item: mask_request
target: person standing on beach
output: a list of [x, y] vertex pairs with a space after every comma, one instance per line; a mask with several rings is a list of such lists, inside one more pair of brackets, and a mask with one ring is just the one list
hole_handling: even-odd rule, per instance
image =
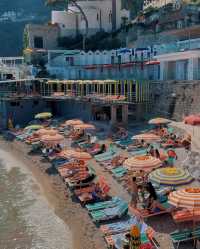
[[132, 178], [131, 187], [131, 198], [132, 196], [131, 201], [131, 203], [130, 203], [133, 208], [137, 208], [137, 204], [139, 199], [138, 194], [138, 187], [136, 181], [136, 177], [134, 177]]

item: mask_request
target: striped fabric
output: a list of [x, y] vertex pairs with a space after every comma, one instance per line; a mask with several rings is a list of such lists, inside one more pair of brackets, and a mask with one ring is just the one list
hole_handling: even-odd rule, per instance
[[57, 130], [51, 129], [40, 129], [34, 133], [39, 136], [50, 135], [55, 135], [59, 132]]
[[59, 153], [59, 156], [66, 158], [73, 158], [85, 160], [89, 160], [93, 157], [89, 154], [90, 153], [77, 151], [70, 149], [66, 150], [64, 150]]
[[183, 189], [170, 193], [169, 198], [169, 203], [174, 206], [178, 207], [187, 208], [187, 209], [196, 211], [199, 209], [200, 211], [200, 188], [185, 188], [187, 189]]
[[142, 155], [141, 156], [137, 156], [129, 158], [130, 159], [125, 160], [124, 165], [124, 167], [131, 171], [137, 171], [139, 170], [150, 171], [161, 166], [162, 164], [162, 162], [158, 159], [154, 157], [150, 156]]
[[149, 178], [149, 180], [155, 183], [163, 185], [173, 186], [182, 185], [190, 183], [193, 179], [189, 172], [183, 169], [179, 168], [166, 168], [162, 169], [158, 169], [150, 173]]
[[74, 125], [74, 129], [80, 129], [87, 130], [85, 129], [95, 130], [95, 126], [91, 124], [85, 124], [87, 123], [84, 124]]
[[71, 126], [83, 124], [83, 121], [76, 119], [72, 119], [74, 120], [68, 120], [62, 125], [65, 126]]
[[146, 133], [142, 134], [136, 135], [131, 138], [134, 140], [138, 140], [153, 141], [160, 141], [161, 138], [159, 138], [161, 137], [154, 134], [150, 133]]
[[63, 142], [64, 138], [63, 136], [59, 134], [54, 134], [56, 135], [45, 135], [41, 137], [41, 142], [43, 142], [45, 144], [57, 144]]
[[157, 125], [170, 123], [170, 120], [163, 118], [156, 118], [149, 120], [149, 122], [147, 123]]

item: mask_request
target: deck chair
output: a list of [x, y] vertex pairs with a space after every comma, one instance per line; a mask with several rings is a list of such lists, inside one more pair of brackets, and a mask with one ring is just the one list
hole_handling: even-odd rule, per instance
[[122, 201], [121, 202], [118, 206], [111, 208], [104, 209], [102, 210], [92, 211], [90, 214], [94, 222], [99, 222], [109, 220], [116, 218], [120, 218], [128, 212], [128, 204], [126, 202]]
[[93, 204], [90, 204], [86, 205], [86, 209], [90, 212], [102, 209], [111, 208], [117, 206], [119, 203], [120, 202], [122, 201], [121, 198], [117, 197], [113, 197], [111, 200], [102, 202], [98, 202]]

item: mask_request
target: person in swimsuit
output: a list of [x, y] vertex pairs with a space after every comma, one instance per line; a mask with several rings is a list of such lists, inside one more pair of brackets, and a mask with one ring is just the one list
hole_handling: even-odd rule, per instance
[[132, 196], [131, 201], [131, 206], [134, 208], [138, 207], [137, 206], [138, 198], [139, 200], [138, 193], [138, 187], [136, 181], [136, 177], [134, 177], [132, 178], [131, 187], [131, 198]]

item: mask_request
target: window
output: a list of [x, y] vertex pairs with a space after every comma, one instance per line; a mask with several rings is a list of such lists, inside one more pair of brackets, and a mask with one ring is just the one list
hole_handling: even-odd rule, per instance
[[99, 19], [99, 14], [97, 12], [97, 22]]
[[111, 57], [111, 64], [114, 64], [115, 63], [114, 59], [115, 59], [113, 55]]
[[43, 42], [43, 37], [34, 37], [34, 48], [37, 48], [40, 49], [38, 48], [42, 49], [44, 47]]
[[112, 21], [112, 11], [110, 11], [109, 14], [109, 23], [113, 22]]

